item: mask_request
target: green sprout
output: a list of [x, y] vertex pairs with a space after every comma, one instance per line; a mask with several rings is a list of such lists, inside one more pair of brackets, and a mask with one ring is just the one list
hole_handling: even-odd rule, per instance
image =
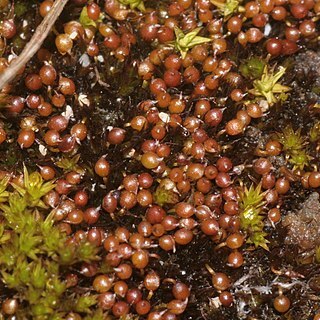
[[11, 239], [11, 235], [10, 232], [5, 231], [5, 227], [3, 222], [0, 222], [0, 245], [4, 244], [10, 240]]
[[174, 42], [170, 43], [170, 45], [180, 52], [182, 59], [186, 58], [187, 53], [189, 50], [197, 45], [213, 41], [209, 38], [199, 36], [198, 35], [202, 28], [200, 27], [197, 28], [193, 30], [186, 34], [180, 29], [177, 27], [174, 28], [176, 39]]
[[15, 3], [14, 10], [15, 15], [20, 18], [22, 16], [27, 12], [29, 8], [28, 3], [27, 3], [23, 1], [19, 1]]
[[178, 191], [174, 183], [169, 179], [162, 179], [160, 183], [153, 195], [153, 199], [155, 203], [161, 206], [162, 206], [166, 204], [176, 204], [179, 200], [179, 196]]
[[9, 194], [9, 193], [6, 189], [10, 180], [10, 176], [8, 175], [5, 176], [5, 177], [1, 179], [0, 184], [0, 203], [3, 202], [7, 201]]
[[301, 135], [301, 128], [300, 128], [295, 132], [292, 127], [293, 126], [289, 125], [280, 133], [277, 136], [279, 141], [283, 146], [283, 150], [290, 153], [296, 150], [298, 150], [302, 149], [305, 144], [305, 140]]
[[[287, 92], [291, 90], [291, 88], [287, 86], [282, 85], [278, 83], [280, 79], [284, 74], [287, 68], [280, 66], [279, 71], [275, 73], [272, 72], [270, 73], [267, 66], [265, 66], [260, 80], [256, 79], [253, 83], [254, 89], [248, 91], [255, 96], [261, 96], [265, 97], [269, 105], [272, 105], [277, 102], [282, 98], [281, 95], [283, 95]], [[277, 98], [275, 95], [278, 95], [278, 100]]]
[[239, 68], [239, 69], [241, 73], [245, 78], [252, 79], [257, 79], [262, 77], [263, 72], [266, 65], [265, 61], [258, 57], [254, 56], [242, 62]]
[[118, 0], [118, 2], [124, 5], [129, 5], [131, 10], [137, 9], [142, 12], [145, 12], [146, 8], [145, 10], [144, 1], [142, 0]]
[[320, 138], [320, 121], [317, 121], [310, 130], [309, 134], [310, 140], [311, 142], [315, 142], [319, 140]]
[[75, 311], [84, 313], [82, 312], [89, 313], [89, 315], [92, 311], [90, 310], [90, 306], [91, 307], [97, 303], [97, 296], [93, 295], [89, 295], [85, 296], [80, 296], [77, 301], [75, 307]]
[[[25, 211], [27, 207], [27, 202], [25, 198], [21, 196], [18, 192], [12, 192], [9, 199], [7, 203], [4, 203], [0, 204], [0, 208], [3, 212], [3, 216], [7, 219], [7, 223], [11, 225], [12, 229], [18, 230], [23, 229], [25, 225], [29, 225], [30, 221], [28, 221], [28, 217], [26, 214], [26, 218], [23, 218], [23, 216], [20, 216], [20, 213]], [[13, 220], [12, 215], [15, 215]]]
[[80, 159], [80, 154], [76, 154], [76, 155], [70, 158], [71, 157], [67, 157], [63, 156], [60, 160], [55, 162], [55, 165], [60, 168], [63, 169], [64, 173], [74, 171], [80, 174], [84, 174], [85, 171], [78, 163]]
[[52, 181], [44, 182], [42, 177], [39, 172], [34, 172], [29, 175], [27, 168], [24, 165], [24, 186], [22, 187], [14, 183], [10, 184], [18, 191], [21, 196], [25, 197], [26, 201], [32, 206], [36, 206], [46, 208], [46, 206], [41, 199], [45, 195], [56, 186]]
[[292, 126], [287, 126], [282, 132], [277, 134], [277, 140], [281, 143], [283, 147], [283, 151], [285, 152], [288, 159], [290, 163], [294, 165], [294, 169], [303, 169], [307, 165], [308, 165], [311, 158], [307, 153], [305, 149], [306, 140], [301, 134], [301, 127], [296, 131], [293, 130]]
[[225, 19], [227, 18], [235, 12], [238, 11], [240, 1], [236, 0], [226, 0], [225, 2], [221, 2], [217, 0], [210, 0], [210, 2], [216, 6], [224, 17]]
[[261, 191], [261, 183], [255, 189], [253, 185], [251, 185], [248, 190], [246, 186], [240, 190], [239, 194], [240, 222], [241, 229], [247, 234], [247, 242], [254, 244], [256, 248], [260, 246], [267, 251], [268, 249], [267, 243], [270, 242], [265, 238], [267, 234], [263, 231], [264, 227], [264, 221], [263, 208], [265, 203], [264, 199], [265, 193]]

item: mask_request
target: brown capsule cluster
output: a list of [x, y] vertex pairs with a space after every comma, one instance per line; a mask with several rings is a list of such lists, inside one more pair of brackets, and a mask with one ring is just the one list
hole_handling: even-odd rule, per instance
[[151, 270], [145, 274], [143, 282], [137, 287], [130, 288], [129, 283], [135, 269], [141, 270], [148, 269], [149, 257], [153, 254], [149, 254], [148, 249], [152, 247], [151, 230], [152, 226], [142, 222], [138, 227], [138, 232], [134, 233], [130, 233], [125, 227], [119, 227], [115, 229], [113, 234], [109, 234], [105, 239], [103, 243], [103, 247], [107, 253], [105, 260], [106, 264], [113, 268], [113, 274], [97, 275], [93, 282], [93, 289], [99, 293], [99, 306], [104, 310], [112, 310], [113, 316], [120, 317], [126, 315], [133, 309], [139, 316], [148, 316], [147, 319], [154, 319], [155, 313], [172, 315], [173, 319], [177, 318], [173, 315], [178, 315], [183, 313], [187, 305], [187, 301], [190, 294], [190, 290], [188, 286], [181, 282], [175, 281], [172, 288], [173, 300], [164, 307], [153, 307], [151, 300], [153, 293], [161, 286], [161, 279], [155, 271]]
[[[230, 268], [240, 268], [244, 262], [242, 251], [246, 241], [246, 235], [241, 229], [240, 221], [239, 192], [235, 180], [242, 170], [251, 170], [251, 174], [259, 181], [264, 192], [264, 202], [268, 209], [268, 218], [272, 226], [281, 220], [280, 204], [279, 200], [290, 191], [290, 183], [294, 181], [291, 173], [284, 170], [276, 171], [272, 163], [272, 157], [279, 156], [282, 151], [282, 146], [278, 141], [271, 139], [266, 142], [264, 149], [259, 151], [263, 156], [257, 157], [247, 169], [240, 166], [234, 166], [230, 158], [221, 155], [221, 146], [207, 134], [208, 126], [205, 122], [197, 121], [196, 116], [192, 119], [188, 118], [183, 123], [184, 128], [189, 131], [190, 137], [182, 145], [181, 153], [175, 155], [174, 167], [168, 160], [172, 155], [169, 145], [167, 153], [159, 153], [168, 132], [177, 129], [162, 119], [161, 111], [155, 110], [153, 101], [145, 101], [139, 106], [144, 115], [135, 116], [130, 123], [132, 129], [139, 132], [143, 131], [150, 136], [143, 141], [141, 145], [142, 154], [138, 158], [141, 163], [142, 173], [126, 175], [122, 181], [122, 185], [119, 192], [113, 191], [107, 194], [103, 200], [102, 205], [103, 209], [110, 214], [116, 214], [120, 210], [130, 211], [139, 207], [139, 213], [143, 208], [144, 220], [137, 226], [138, 232], [134, 237], [139, 243], [139, 247], [134, 246], [135, 250], [149, 250], [151, 243], [156, 243], [162, 250], [175, 252], [177, 245], [187, 245], [193, 240], [194, 234], [200, 231], [211, 238], [217, 244], [217, 249], [226, 246], [230, 251], [226, 263]], [[219, 293], [219, 300], [223, 306], [231, 306], [233, 302], [233, 296], [228, 290], [231, 285], [229, 277], [224, 273], [214, 273], [212, 281], [214, 287]], [[149, 122], [151, 110], [152, 115], [157, 114], [158, 120], [153, 127]], [[119, 254], [109, 252], [110, 257], [120, 264]], [[210, 107], [208, 100], [201, 99], [196, 103], [199, 107], [206, 103]], [[215, 158], [214, 164], [205, 161], [212, 153]], [[157, 191], [163, 187], [164, 197], [163, 203]], [[318, 172], [314, 172], [311, 176], [311, 181], [316, 176]], [[252, 110], [256, 106], [250, 106], [247, 110]], [[180, 201], [187, 196], [188, 201]], [[145, 237], [150, 238], [145, 245]], [[163, 130], [160, 136], [155, 135]], [[129, 250], [131, 256], [134, 254]], [[154, 129], [160, 126], [159, 130]]]
[[[59, 75], [55, 67], [45, 60], [38, 72], [27, 74], [24, 79], [25, 86], [29, 93], [24, 96], [11, 96], [5, 107], [5, 112], [8, 117], [16, 118], [20, 117], [20, 130], [16, 140], [22, 149], [27, 149], [33, 146], [35, 142], [54, 152], [58, 151], [65, 153], [76, 152], [78, 147], [87, 135], [87, 127], [84, 121], [75, 122], [73, 115], [72, 108], [66, 104], [72, 100], [76, 92], [76, 84], [71, 78]], [[5, 130], [1, 127], [1, 137], [0, 142], [3, 143], [7, 138]], [[46, 91], [50, 92], [49, 96]]]
[[[74, 0], [72, 5], [79, 6], [84, 17], [66, 22], [55, 39], [55, 46], [60, 54], [71, 59], [79, 53], [86, 53], [99, 66], [99, 55], [106, 61], [112, 56], [125, 65], [137, 43], [147, 47], [134, 62], [137, 74], [146, 90], [145, 98], [138, 105], [132, 117], [125, 126], [108, 127], [103, 148], [117, 152], [132, 137], [138, 137], [132, 155], [126, 161], [131, 164], [118, 185], [109, 188], [109, 181], [116, 170], [107, 153], [95, 155], [91, 174], [97, 183], [104, 182], [107, 191], [101, 202], [102, 209], [93, 205], [91, 193], [82, 183], [85, 170], [81, 168], [81, 159], [74, 158], [82, 142], [87, 142], [88, 129], [85, 120], [75, 120], [68, 105], [72, 105], [79, 92], [76, 81], [60, 70], [50, 51], [42, 47], [37, 54], [38, 64], [20, 72], [27, 94], [13, 95], [14, 90], [6, 88], [5, 93], [13, 94], [5, 105], [5, 114], [20, 121], [20, 131], [15, 138], [4, 124], [0, 122], [0, 144], [9, 143], [14, 138], [22, 149], [32, 150], [37, 142], [45, 158], [47, 152], [56, 156], [55, 166], [46, 158], [39, 167], [42, 178], [47, 181], [56, 179], [56, 187], [43, 197], [44, 203], [53, 210], [55, 221], [68, 237], [67, 243], [79, 243], [85, 239], [101, 249], [102, 262], [82, 263], [80, 273], [83, 277], [92, 278], [92, 289], [98, 294], [98, 306], [118, 319], [132, 313], [150, 320], [159, 319], [177, 319], [186, 310], [191, 288], [178, 280], [172, 280], [172, 300], [157, 307], [151, 298], [164, 281], [151, 267], [153, 260], [160, 258], [155, 252], [174, 254], [182, 246], [187, 246], [198, 237], [211, 238], [217, 253], [222, 246], [226, 249], [225, 270], [211, 271], [213, 289], [218, 293], [221, 306], [228, 307], [233, 304], [231, 269], [242, 267], [245, 262], [243, 254], [250, 232], [241, 227], [241, 180], [245, 175], [261, 186], [265, 210], [271, 227], [280, 221], [282, 200], [289, 192], [291, 183], [300, 180], [304, 188], [320, 188], [320, 174], [317, 170], [298, 173], [277, 166], [277, 157], [282, 157], [284, 148], [279, 141], [270, 136], [261, 150], [257, 150], [253, 163], [242, 164], [228, 156], [228, 147], [220, 137], [226, 132], [228, 139], [241, 135], [250, 124], [265, 116], [265, 107], [254, 100], [246, 100], [248, 88], [234, 58], [229, 53], [235, 42], [243, 47], [262, 46], [273, 57], [295, 54], [301, 44], [314, 41], [318, 35], [316, 21], [320, 5], [312, 0], [262, 0], [243, 3], [226, 16], [222, 2], [203, 0], [179, 0], [164, 4], [161, 10], [147, 10], [141, 15], [137, 9], [114, 0], [102, 2]], [[136, 225], [112, 227], [108, 230], [96, 225], [102, 214], [117, 221], [118, 217], [135, 216], [139, 221]], [[0, 36], [10, 43], [17, 31], [13, 18], [1, 20]], [[177, 29], [187, 36], [198, 30], [197, 36], [207, 40], [183, 48], [178, 42]], [[273, 301], [274, 309], [281, 314], [287, 312], [292, 304], [287, 296], [280, 294]], [[1, 306], [6, 315], [14, 315], [18, 307], [17, 299], [6, 299]], [[39, 4], [39, 13], [44, 18], [50, 11], [54, 1], [45, 0]], [[68, 274], [65, 279], [68, 287], [77, 286], [80, 275]], [[6, 69], [13, 60], [0, 57], [0, 72]], [[143, 275], [142, 283], [135, 283], [135, 274]], [[21, 177], [16, 176], [14, 182], [21, 185]], [[273, 32], [275, 27], [282, 30], [278, 36]], [[110, 270], [101, 272], [100, 266], [107, 266]]]
[[[64, 33], [58, 35], [55, 40], [55, 43], [59, 53], [63, 55], [71, 53], [75, 42], [85, 42], [86, 46], [86, 53], [91, 57], [97, 57], [102, 49], [103, 52], [107, 48], [111, 54], [115, 56], [118, 61], [123, 62], [128, 58], [132, 46], [136, 44], [136, 35], [129, 29], [123, 25], [117, 28], [113, 28], [110, 24], [102, 22], [103, 11], [104, 11], [114, 17], [120, 16], [129, 11], [120, 9], [120, 4], [116, 1], [106, 1], [104, 9], [100, 8], [99, 4], [95, 2], [91, 2], [82, 9], [82, 13], [84, 16], [83, 21], [78, 21], [74, 20], [67, 22], [64, 26]], [[103, 37], [103, 40], [99, 42], [95, 39]]]

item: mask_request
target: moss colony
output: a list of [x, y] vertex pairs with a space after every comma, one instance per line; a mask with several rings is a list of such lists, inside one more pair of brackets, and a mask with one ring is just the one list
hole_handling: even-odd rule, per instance
[[[0, 319], [71, 320], [85, 319], [96, 320], [255, 319], [266, 320], [287, 319], [320, 320], [320, 171], [319, 167], [320, 134], [320, 66], [319, 29], [320, 3], [313, 0], [162, 0], [69, 0], [47, 37], [31, 60], [16, 73], [13, 80], [0, 86]], [[0, 0], [0, 79], [16, 60], [42, 20], [52, 13], [52, 6], [62, 0], [26, 1]]]

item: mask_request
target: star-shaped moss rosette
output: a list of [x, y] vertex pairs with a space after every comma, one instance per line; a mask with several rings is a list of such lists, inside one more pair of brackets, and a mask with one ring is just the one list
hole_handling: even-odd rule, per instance
[[253, 80], [261, 78], [262, 74], [263, 74], [266, 64], [266, 63], [261, 57], [255, 56], [253, 56], [241, 62], [239, 69], [241, 73], [245, 78]]
[[224, 2], [223, 2], [216, 0], [210, 0], [210, 2], [216, 6], [224, 17], [225, 19], [227, 18], [235, 12], [238, 11], [240, 1], [236, 0], [227, 0]]
[[277, 134], [278, 139], [279, 141], [283, 146], [283, 150], [286, 152], [294, 152], [292, 151], [303, 149], [306, 143], [306, 139], [301, 135], [301, 128], [295, 131], [294, 130], [291, 125], [289, 125], [283, 129], [282, 132]]
[[39, 172], [33, 172], [29, 174], [27, 169], [24, 165], [23, 176], [23, 180], [24, 184], [23, 187], [16, 184], [11, 182], [11, 184], [26, 201], [28, 205], [36, 206], [44, 208], [48, 208], [41, 199], [45, 195], [51, 190], [56, 187], [53, 181], [44, 182]]
[[155, 191], [153, 195], [153, 199], [155, 203], [161, 206], [163, 206], [166, 204], [175, 204], [180, 201], [179, 200], [179, 193], [177, 189], [175, 184], [169, 179], [164, 178], [160, 181], [159, 185]]
[[169, 45], [173, 47], [178, 51], [179, 51], [183, 60], [186, 56], [188, 51], [197, 45], [213, 41], [209, 38], [198, 36], [198, 35], [202, 28], [200, 27], [193, 30], [186, 34], [179, 28], [175, 26], [174, 30], [176, 38], [176, 40], [169, 44]]
[[307, 139], [301, 135], [301, 128], [295, 131], [292, 126], [288, 126], [283, 129], [281, 133], [277, 133], [277, 137], [278, 141], [282, 144], [283, 150], [285, 152], [286, 156], [289, 161], [294, 167], [293, 169], [299, 169], [303, 170], [305, 166], [307, 166], [312, 158], [312, 157], [308, 155], [306, 149]]
[[63, 169], [64, 173], [74, 171], [80, 174], [84, 174], [85, 172], [85, 171], [78, 163], [80, 159], [80, 154], [76, 154], [75, 156], [71, 157], [62, 156], [60, 160], [55, 162], [55, 165], [62, 169]]
[[264, 230], [264, 222], [263, 207], [265, 203], [264, 199], [265, 193], [261, 189], [261, 183], [255, 187], [252, 184], [248, 189], [245, 185], [239, 192], [240, 200], [239, 198], [240, 216], [240, 224], [242, 231], [247, 234], [247, 243], [251, 243], [255, 245], [256, 248], [260, 246], [266, 250], [268, 250], [268, 240], [265, 238], [267, 234]]
[[146, 12], [145, 11], [144, 1], [142, 0], [118, 0], [118, 2], [124, 5], [129, 6], [130, 6], [130, 9], [133, 10], [137, 9], [142, 12]]
[[284, 74], [287, 68], [280, 66], [278, 72], [274, 73], [272, 72], [270, 73], [267, 66], [265, 66], [261, 79], [254, 80], [253, 84], [254, 88], [248, 91], [255, 96], [261, 96], [265, 97], [267, 101], [270, 106], [281, 100], [281, 95], [282, 95], [291, 90], [291, 88], [278, 83], [280, 79]]

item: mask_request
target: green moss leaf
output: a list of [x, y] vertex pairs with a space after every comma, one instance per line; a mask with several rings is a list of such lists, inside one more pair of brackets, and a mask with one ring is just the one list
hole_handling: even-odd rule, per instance
[[[19, 254], [18, 249], [12, 242], [9, 243], [1, 246], [0, 251], [0, 265], [4, 265], [6, 268], [10, 269], [14, 266], [16, 265], [17, 258]], [[12, 238], [16, 238], [15, 234], [14, 236], [13, 234]]]
[[90, 307], [94, 306], [97, 302], [97, 297], [92, 295], [87, 295], [89, 296], [81, 296], [77, 299], [75, 307], [75, 311], [80, 312], [87, 313], [91, 313]]
[[34, 230], [28, 230], [26, 231], [21, 233], [19, 239], [19, 250], [20, 252], [25, 254], [30, 258], [34, 260], [38, 259], [37, 258], [37, 254], [41, 252], [40, 248], [38, 246], [42, 241], [42, 237], [35, 234]]
[[4, 202], [8, 199], [9, 193], [9, 192], [5, 190], [7, 189], [10, 179], [11, 179], [10, 175], [6, 175], [5, 177], [0, 180], [0, 203], [3, 202]]
[[24, 255], [20, 255], [17, 260], [16, 267], [16, 269], [17, 277], [20, 278], [21, 282], [25, 284], [29, 284], [31, 280], [31, 274], [32, 264], [29, 263]]
[[[66, 284], [61, 281], [56, 277], [52, 277], [54, 278], [52, 280], [51, 278], [50, 287], [51, 285], [50, 290], [52, 290], [54, 291], [56, 295], [60, 296], [61, 295], [65, 292], [66, 288]], [[49, 284], [46, 285], [49, 286]]]
[[33, 316], [38, 317], [42, 317], [42, 319], [47, 319], [46, 315], [47, 316], [53, 313], [54, 311], [53, 309], [48, 306], [47, 306], [39, 301], [38, 304], [36, 304], [31, 307], [32, 313]]
[[9, 288], [14, 288], [18, 287], [21, 283], [19, 277], [15, 277], [17, 276], [14, 274], [9, 273], [5, 271], [1, 271], [2, 280], [8, 287]]
[[44, 288], [46, 284], [47, 278], [46, 270], [43, 268], [41, 260], [36, 261], [38, 262], [33, 262], [32, 266], [31, 277], [31, 283], [34, 287], [38, 289], [42, 289]]
[[70, 265], [74, 263], [76, 259], [75, 247], [70, 245], [71, 246], [64, 246], [61, 248], [60, 249], [58, 253], [58, 262], [63, 265]]

